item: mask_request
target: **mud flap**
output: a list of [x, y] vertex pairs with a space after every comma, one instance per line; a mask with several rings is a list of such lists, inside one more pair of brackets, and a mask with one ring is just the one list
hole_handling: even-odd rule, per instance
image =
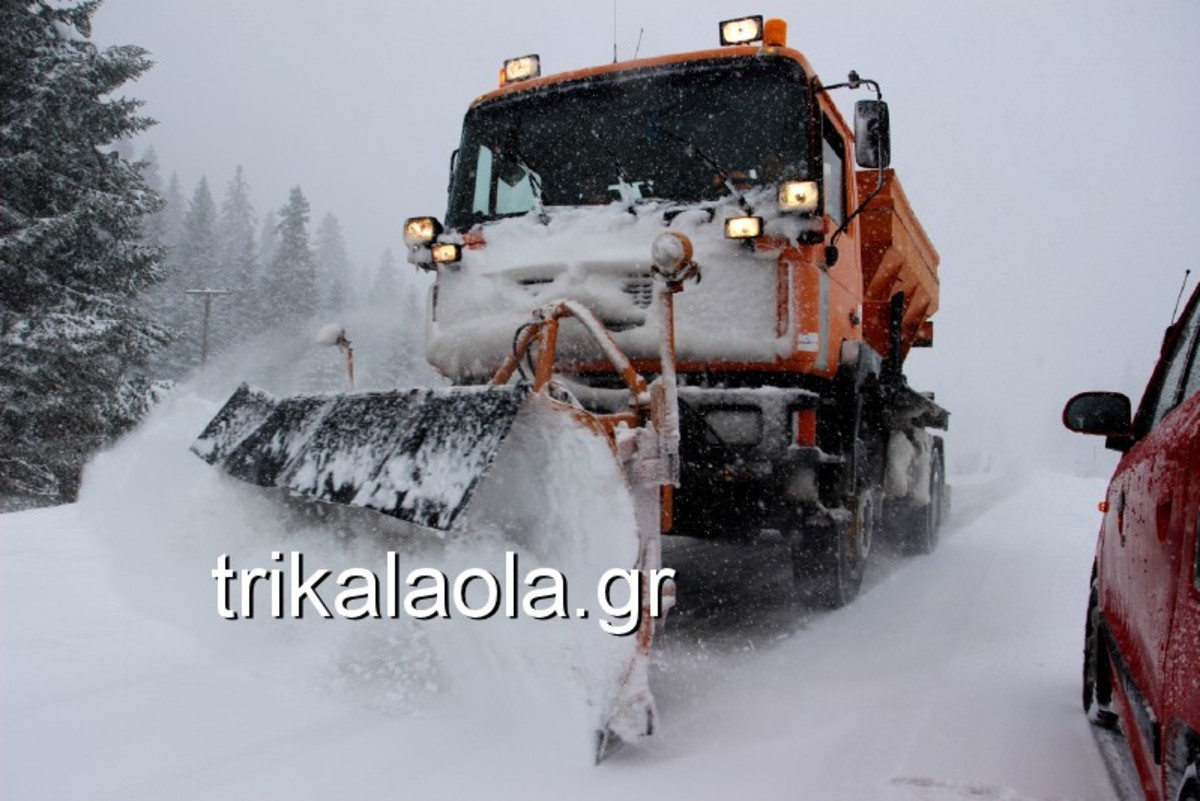
[[195, 454], [236, 478], [263, 487], [276, 487], [316, 500], [374, 510], [430, 529], [448, 530], [465, 507], [496, 456], [529, 390], [519, 386], [416, 389], [343, 395], [303, 395], [280, 399], [243, 383], [190, 448]]

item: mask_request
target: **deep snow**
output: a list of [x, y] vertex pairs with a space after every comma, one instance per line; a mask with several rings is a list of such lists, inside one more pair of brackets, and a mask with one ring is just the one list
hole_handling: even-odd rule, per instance
[[[592, 767], [589, 741], [598, 675], [585, 675], [621, 647], [591, 621], [320, 621], [220, 621], [209, 571], [219, 552], [232, 551], [252, 566], [266, 566], [271, 537], [284, 537], [287, 523], [259, 498], [230, 501], [241, 489], [213, 479], [201, 462], [122, 459], [182, 437], [209, 408], [198, 401], [148, 427], [134, 446], [120, 446], [92, 466], [81, 504], [0, 516], [0, 606], [3, 610], [0, 794], [5, 798], [325, 798], [351, 791], [363, 797], [494, 798], [539, 797], [602, 798], [627, 797], [885, 799], [1108, 799], [1114, 797], [1092, 733], [1077, 707], [1081, 625], [1103, 481], [1044, 473], [958, 480], [953, 518], [935, 555], [907, 561], [879, 552], [862, 596], [846, 610], [820, 615], [797, 608], [789, 598], [780, 543], [726, 546], [680, 541], [669, 544], [665, 561], [679, 570], [680, 607], [669, 622], [652, 677], [662, 719], [661, 733]], [[318, 531], [292, 532], [284, 544], [332, 561], [368, 563], [373, 544], [320, 542]], [[492, 566], [497, 551], [474, 544], [457, 551], [412, 549], [409, 557], [445, 567]], [[597, 520], [608, 514], [600, 498], [586, 515]], [[255, 521], [242, 532], [229, 529], [235, 518]], [[571, 558], [561, 547], [545, 559]]]

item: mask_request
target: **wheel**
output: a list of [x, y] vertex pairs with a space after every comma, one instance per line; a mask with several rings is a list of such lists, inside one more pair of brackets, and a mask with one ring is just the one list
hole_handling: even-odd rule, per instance
[[861, 489], [856, 500], [855, 513], [851, 523], [852, 530], [849, 534], [848, 542], [852, 552], [852, 556], [860, 572], [864, 571], [876, 535], [880, 526], [882, 507], [882, 492], [880, 488]]
[[802, 526], [793, 540], [791, 551], [794, 584], [801, 597], [812, 606], [829, 609], [841, 608], [853, 600], [860, 590], [866, 564], [878, 525], [880, 508], [878, 490], [863, 490], [855, 500], [854, 511], [851, 515], [833, 516], [823, 524]]
[[925, 510], [920, 540], [918, 544], [918, 552], [922, 554], [932, 553], [938, 545], [943, 517], [945, 488], [944, 460], [940, 449], [934, 451], [931, 457], [930, 482], [930, 501]]
[[1200, 765], [1194, 763], [1185, 773], [1176, 801], [1200, 801]]
[[937, 448], [930, 456], [930, 471], [929, 504], [917, 505], [906, 498], [889, 504], [888, 525], [893, 530], [895, 541], [904, 553], [915, 555], [926, 555], [932, 553], [937, 547], [946, 504], [944, 464], [941, 450]]
[[1082, 706], [1090, 722], [1101, 727], [1111, 729], [1116, 728], [1119, 716], [1111, 710], [1112, 696], [1112, 682], [1111, 667], [1105, 643], [1099, 630], [1100, 616], [1098, 600], [1098, 580], [1093, 578], [1090, 592], [1087, 616], [1085, 624], [1085, 636], [1082, 684]]

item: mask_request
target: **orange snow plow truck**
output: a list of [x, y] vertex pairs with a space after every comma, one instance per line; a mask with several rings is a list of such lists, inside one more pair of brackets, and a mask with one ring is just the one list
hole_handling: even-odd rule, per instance
[[[879, 87], [857, 76], [835, 86], [824, 86], [802, 54], [787, 47], [785, 23], [751, 18], [721, 23], [721, 49], [625, 62], [542, 78], [536, 55], [507, 61], [499, 88], [471, 104], [453, 166], [445, 224], [423, 217], [408, 221], [410, 260], [437, 273], [429, 304], [427, 352], [429, 361], [458, 384], [487, 380], [509, 354], [514, 332], [546, 301], [569, 298], [590, 310], [638, 372], [658, 376], [658, 335], [664, 320], [652, 300], [655, 274], [677, 268], [655, 257], [653, 243], [664, 235], [686, 241], [698, 270], [674, 303], [674, 337], [680, 425], [680, 478], [664, 530], [693, 537], [737, 537], [772, 528], [793, 537], [797, 583], [819, 604], [840, 605], [855, 595], [876, 532], [890, 528], [915, 552], [933, 549], [944, 499], [942, 440], [926, 430], [946, 427], [947, 415], [930, 397], [910, 389], [901, 368], [910, 347], [930, 345], [939, 295], [938, 256], [889, 168], [888, 109], [878, 97], [857, 102], [854, 131], [838, 113], [831, 90]], [[614, 412], [629, 407], [630, 395], [591, 339], [574, 325], [558, 333], [556, 373], [584, 408]]]
[[[506, 61], [497, 88], [470, 105], [453, 159], [445, 218], [414, 217], [404, 224], [409, 261], [435, 274], [428, 305], [426, 355], [454, 386], [420, 390], [279, 399], [243, 386], [201, 436], [193, 450], [238, 478], [327, 502], [363, 507], [422, 526], [451, 531], [521, 410], [534, 403], [602, 439], [623, 471], [638, 511], [639, 569], [659, 566], [661, 535], [741, 539], [769, 529], [789, 539], [797, 590], [817, 605], [840, 606], [856, 596], [875, 538], [886, 533], [917, 554], [933, 550], [947, 500], [942, 439], [929, 431], [946, 427], [948, 415], [929, 395], [910, 389], [902, 369], [910, 348], [931, 345], [939, 294], [938, 257], [890, 168], [889, 112], [877, 83], [851, 72], [847, 81], [823, 84], [802, 54], [789, 47], [785, 22], [751, 17], [720, 22], [720, 47], [543, 77], [536, 54]], [[600, 730], [600, 756], [612, 734], [627, 738], [653, 730], [654, 710], [644, 679], [653, 621], [647, 605], [637, 647]], [[834, 90], [865, 90], [850, 126], [833, 103]]]

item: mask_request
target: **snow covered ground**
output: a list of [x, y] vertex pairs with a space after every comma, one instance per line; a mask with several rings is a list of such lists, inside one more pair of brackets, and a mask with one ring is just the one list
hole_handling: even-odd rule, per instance
[[[6, 799], [326, 798], [344, 795], [394, 798], [611, 798], [622, 797], [876, 799], [1114, 799], [1100, 751], [1077, 703], [1082, 620], [1103, 481], [1046, 472], [958, 480], [953, 515], [937, 553], [910, 561], [878, 553], [862, 597], [845, 610], [815, 615], [790, 600], [780, 543], [718, 547], [689, 541], [672, 542], [665, 559], [679, 570], [680, 606], [669, 621], [652, 678], [663, 723], [658, 736], [618, 752], [599, 768], [590, 764], [591, 733], [579, 715], [583, 690], [562, 650], [579, 644], [557, 634], [554, 622], [345, 621], [225, 622], [216, 616], [212, 581], [197, 555], [227, 551], [229, 510], [160, 512], [161, 543], [112, 531], [113, 507], [177, 505], [180, 486], [204, 496], [203, 471], [173, 475], [139, 495], [96, 499], [98, 485], [111, 491], [123, 462], [111, 456], [90, 471], [81, 504], [0, 516], [0, 721], [0, 796]], [[598, 654], [610, 638], [596, 632]]]

